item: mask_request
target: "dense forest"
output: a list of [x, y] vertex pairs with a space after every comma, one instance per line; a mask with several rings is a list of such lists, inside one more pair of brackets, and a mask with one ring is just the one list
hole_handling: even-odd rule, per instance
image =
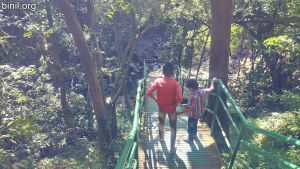
[[[136, 0], [0, 0], [0, 168], [114, 168], [122, 151], [132, 125], [132, 113], [135, 103], [137, 81], [143, 77], [143, 67], [144, 59], [176, 59], [188, 78], [209, 79], [216, 77], [222, 80], [229, 90], [247, 119], [255, 125], [300, 140], [300, 0]], [[300, 148], [279, 143], [259, 134], [251, 133], [246, 135], [261, 147], [273, 146], [273, 151], [300, 166]], [[272, 168], [271, 164], [261, 163], [257, 157], [246, 152], [236, 155], [242, 163], [250, 168]], [[160, 70], [161, 65], [154, 62], [148, 66], [149, 70]], [[224, 164], [228, 159], [228, 153], [219, 146]], [[225, 117], [221, 123], [227, 124]]]

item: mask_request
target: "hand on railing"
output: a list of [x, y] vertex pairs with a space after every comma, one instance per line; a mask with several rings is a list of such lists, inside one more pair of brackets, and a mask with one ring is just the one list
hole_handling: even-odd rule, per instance
[[214, 90], [215, 88], [215, 84], [214, 86], [215, 82], [217, 82], [218, 79], [215, 77], [213, 78], [212, 79], [209, 90], [210, 92]]
[[212, 82], [216, 82], [218, 80], [215, 76], [213, 79], [212, 77]]

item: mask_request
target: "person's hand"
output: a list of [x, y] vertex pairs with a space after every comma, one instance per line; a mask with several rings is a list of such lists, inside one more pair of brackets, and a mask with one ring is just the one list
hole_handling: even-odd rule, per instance
[[218, 80], [215, 76], [212, 80], [214, 82]]
[[180, 112], [175, 112], [177, 116], [183, 113]]
[[218, 80], [215, 76], [214, 78], [212, 78], [209, 90], [209, 92], [212, 92], [214, 89], [214, 83]]

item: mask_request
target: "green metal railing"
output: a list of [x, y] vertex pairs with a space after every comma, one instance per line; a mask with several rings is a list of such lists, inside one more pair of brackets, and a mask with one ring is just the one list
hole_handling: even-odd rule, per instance
[[[300, 167], [286, 160], [251, 143], [244, 138], [246, 133], [250, 131], [259, 133], [278, 140], [284, 143], [287, 143], [295, 146], [299, 148], [300, 146], [300, 140], [295, 139], [291, 137], [284, 136], [277, 133], [260, 128], [253, 125], [248, 122], [237, 105], [237, 104], [230, 94], [225, 86], [221, 80], [218, 80], [217, 83], [218, 83], [216, 93], [210, 94], [216, 98], [214, 105], [213, 110], [206, 108], [207, 111], [213, 115], [211, 127], [211, 131], [215, 131], [214, 130], [217, 124], [218, 125], [227, 146], [230, 152], [230, 160], [228, 166], [229, 169], [233, 168], [234, 162], [235, 164], [237, 153], [241, 150], [241, 145], [250, 151], [256, 153], [260, 154], [264, 157], [269, 159], [273, 161], [279, 165], [285, 168], [300, 169]], [[143, 97], [145, 93], [147, 79], [148, 75], [147, 70], [149, 62], [167, 62], [167, 60], [144, 60], [144, 78], [140, 80], [139, 79], [136, 97], [136, 102], [134, 111], [134, 115], [133, 126], [127, 141], [119, 158], [115, 169], [133, 168], [137, 168], [138, 164], [137, 157], [137, 141], [138, 143], [140, 129], [139, 129], [141, 114], [142, 116], [142, 109], [144, 102]], [[222, 125], [217, 113], [220, 106], [222, 107], [230, 123], [233, 128], [233, 131], [237, 134], [237, 138], [234, 144], [230, 142], [229, 136], [227, 134], [224, 130], [224, 126]], [[237, 125], [234, 120], [230, 111], [227, 107], [227, 104], [222, 100], [221, 95], [225, 96], [230, 103], [235, 113], [238, 117], [240, 119], [240, 123]], [[176, 69], [176, 80], [177, 78], [183, 87], [184, 80], [179, 69]], [[203, 81], [209, 81], [207, 80], [200, 80]]]
[[[278, 165], [284, 168], [300, 169], [300, 167], [286, 160], [282, 159], [282, 158], [255, 145], [244, 139], [246, 133], [250, 132], [254, 132], [259, 133], [282, 142], [283, 143], [287, 143], [296, 147], [300, 148], [300, 140], [290, 137], [284, 136], [275, 132], [269, 131], [255, 126], [249, 123], [244, 116], [234, 100], [221, 80], [218, 80], [218, 86], [217, 93], [213, 94], [216, 98], [214, 105], [214, 109], [213, 111], [207, 108], [207, 111], [213, 114], [213, 118], [211, 128], [213, 132], [216, 124], [217, 124], [222, 132], [221, 132], [227, 146], [230, 152], [230, 161], [228, 165], [229, 169], [233, 168], [234, 163], [238, 152], [240, 150], [241, 144], [247, 150], [259, 154], [263, 157], [272, 161]], [[237, 139], [234, 145], [230, 144], [228, 133], [224, 132], [224, 127], [221, 123], [219, 118], [217, 112], [219, 106], [222, 107], [232, 127], [234, 132], [238, 134]], [[238, 129], [238, 125], [234, 122], [233, 118], [226, 105], [222, 99], [221, 94], [225, 95], [226, 98], [230, 103], [233, 109], [241, 121]]]
[[136, 97], [136, 102], [134, 112], [134, 117], [132, 129], [128, 136], [128, 137], [127, 141], [119, 158], [117, 164], [115, 168], [117, 169], [130, 168], [133, 166], [135, 167], [133, 168], [137, 168], [137, 162], [138, 162], [135, 158], [135, 157], [137, 150], [137, 146], [138, 136], [139, 130], [140, 118], [143, 102], [144, 101], [142, 98], [142, 97], [144, 93], [144, 79], [142, 79], [138, 81], [138, 85]]

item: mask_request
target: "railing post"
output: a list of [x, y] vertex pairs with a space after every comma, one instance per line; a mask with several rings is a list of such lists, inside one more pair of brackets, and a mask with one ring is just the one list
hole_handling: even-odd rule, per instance
[[217, 116], [217, 112], [219, 104], [219, 100], [218, 97], [220, 97], [221, 89], [219, 84], [219, 80], [218, 79], [217, 87], [217, 91], [215, 103], [214, 107], [212, 120], [211, 125], [211, 135], [215, 134], [214, 133], [214, 130], [216, 121], [215, 116]]
[[181, 80], [182, 84], [181, 82], [182, 94], [183, 96], [184, 90], [184, 85], [185, 81], [183, 77]]
[[143, 68], [144, 83], [144, 89], [143, 87], [144, 91], [143, 90], [144, 95], [145, 95], [147, 84], [147, 70], [148, 72], [147, 68], [147, 64], [145, 59], [143, 65], [144, 70]]
[[241, 141], [243, 137], [243, 133], [245, 128], [244, 125], [246, 124], [242, 124], [241, 130], [240, 131], [235, 145], [234, 150], [231, 156], [229, 166], [229, 167], [227, 168], [232, 169], [234, 162], [236, 158], [237, 153], [239, 149]]
[[179, 65], [176, 65], [176, 69], [175, 78], [178, 82], [179, 80], [179, 78], [180, 74], [181, 74]]

